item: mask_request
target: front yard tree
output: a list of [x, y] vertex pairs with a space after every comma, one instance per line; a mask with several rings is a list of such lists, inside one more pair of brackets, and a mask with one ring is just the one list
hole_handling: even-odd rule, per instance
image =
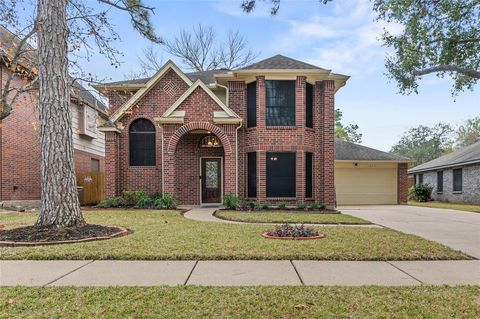
[[[371, 0], [377, 16], [376, 20], [402, 25], [402, 32], [395, 34], [385, 31], [382, 36], [383, 44], [393, 50], [393, 54], [387, 56], [385, 64], [388, 72], [388, 77], [396, 81], [400, 92], [403, 94], [418, 93], [418, 81], [423, 75], [434, 74], [442, 78], [446, 76], [451, 77], [453, 81], [452, 93], [456, 94], [466, 89], [472, 90], [480, 78], [480, 1], [476, 0], [383, 0]], [[259, 0], [243, 0], [242, 7], [245, 12], [251, 12]], [[262, 0], [271, 4], [271, 13], [276, 14], [280, 7], [280, 0]], [[324, 4], [333, 0], [319, 0]]]
[[236, 32], [230, 31], [225, 40], [217, 41], [217, 36], [212, 27], [199, 25], [191, 30], [182, 29], [179, 34], [164, 42], [164, 48], [170, 54], [179, 58], [185, 66], [195, 71], [204, 71], [224, 68], [229, 70], [246, 66], [256, 59], [258, 54], [248, 48], [248, 41], [237, 30]]
[[[22, 60], [31, 59], [32, 50], [27, 48], [26, 40], [35, 34], [38, 45], [32, 65], [38, 65], [38, 72], [34, 66], [29, 73], [37, 74], [35, 78], [29, 77], [26, 86], [31, 86], [32, 81], [38, 82], [39, 96], [39, 117], [41, 152], [41, 211], [35, 226], [49, 226], [58, 227], [81, 226], [85, 224], [77, 194], [73, 156], [72, 125], [69, 104], [73, 78], [69, 76], [69, 66], [78, 65], [74, 59], [69, 59], [69, 55], [78, 57], [78, 52], [84, 50], [88, 52], [92, 49], [92, 42], [98, 46], [98, 50], [109, 58], [113, 65], [118, 64], [117, 56], [121, 53], [112, 46], [112, 42], [118, 38], [113, 26], [109, 24], [107, 11], [114, 8], [128, 13], [134, 27], [141, 35], [155, 42], [161, 42], [154, 33], [149, 19], [152, 9], [143, 5], [141, 0], [97, 0], [105, 7], [99, 11], [88, 6], [87, 1], [73, 0], [38, 0], [35, 8], [36, 16], [26, 37], [14, 43], [15, 48], [8, 65], [10, 70], [17, 71]], [[25, 88], [7, 87], [12, 82], [8, 81], [3, 89], [2, 104], [0, 118], [8, 116], [15, 104], [11, 97], [14, 97]], [[0, 5], [0, 16], [3, 22], [16, 27], [21, 19], [14, 7], [19, 5], [20, 0], [11, 2], [12, 6]]]
[[432, 127], [430, 127], [421, 125], [417, 127], [409, 129], [392, 148], [391, 152], [395, 154], [401, 155], [416, 161], [415, 165], [417, 165], [427, 162], [452, 151], [453, 140], [452, 137], [453, 130], [449, 124], [439, 123]]

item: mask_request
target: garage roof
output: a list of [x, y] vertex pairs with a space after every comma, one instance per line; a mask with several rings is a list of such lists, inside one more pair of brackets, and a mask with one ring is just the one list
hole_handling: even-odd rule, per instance
[[440, 157], [431, 161], [424, 163], [413, 168], [409, 170], [409, 173], [419, 172], [451, 167], [456, 166], [469, 164], [480, 163], [480, 141], [471, 145], [460, 149], [456, 151]]
[[364, 161], [383, 161], [406, 162], [410, 162], [411, 160], [405, 157], [385, 152], [364, 146], [346, 141], [341, 139], [335, 138], [335, 160], [341, 160]]

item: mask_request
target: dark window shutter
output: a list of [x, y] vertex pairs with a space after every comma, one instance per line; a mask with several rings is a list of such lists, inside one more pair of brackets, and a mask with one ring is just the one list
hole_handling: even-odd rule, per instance
[[306, 115], [305, 113], [306, 121], [306, 127], [313, 128], [313, 85], [308, 83], [306, 83]]
[[257, 92], [256, 86], [256, 82], [252, 82], [247, 85], [247, 127], [254, 127], [257, 125], [256, 120], [257, 122], [256, 115], [256, 90]]
[[265, 80], [266, 100], [266, 126], [295, 126], [295, 85], [296, 81], [292, 80]]
[[308, 153], [307, 151], [305, 159], [305, 187], [305, 197], [309, 198], [313, 197], [313, 153]]
[[268, 152], [266, 155], [266, 175], [267, 197], [296, 197], [296, 153], [274, 153]]
[[248, 188], [247, 193], [248, 191], [247, 197], [252, 198], [258, 197], [257, 196], [257, 156], [256, 152], [249, 152], [251, 153], [247, 153], [247, 186]]
[[130, 124], [129, 137], [129, 158], [130, 166], [156, 166], [156, 140], [155, 126], [149, 121], [145, 119], [139, 119]]

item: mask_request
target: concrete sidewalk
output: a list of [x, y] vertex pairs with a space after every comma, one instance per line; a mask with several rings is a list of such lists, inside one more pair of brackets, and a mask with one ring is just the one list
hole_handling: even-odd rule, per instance
[[480, 285], [480, 260], [462, 261], [339, 261], [291, 261], [287, 260], [271, 261], [257, 261], [253, 260], [233, 261], [89, 261], [0, 261], [0, 286], [120, 286], [193, 285], [226, 286], [285, 285], [340, 285], [347, 286], [370, 285], [395, 286], [428, 284], [439, 285], [445, 284], [452, 285]]

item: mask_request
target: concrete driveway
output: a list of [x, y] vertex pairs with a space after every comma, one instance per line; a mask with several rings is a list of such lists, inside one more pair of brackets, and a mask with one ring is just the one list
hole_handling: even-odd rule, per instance
[[480, 213], [463, 212], [454, 210], [440, 209], [400, 205], [396, 206], [345, 206], [337, 208], [342, 212], [371, 221], [374, 223], [381, 225], [403, 232], [420, 236], [424, 238], [438, 242], [455, 249], [460, 250], [476, 258], [480, 259]]

